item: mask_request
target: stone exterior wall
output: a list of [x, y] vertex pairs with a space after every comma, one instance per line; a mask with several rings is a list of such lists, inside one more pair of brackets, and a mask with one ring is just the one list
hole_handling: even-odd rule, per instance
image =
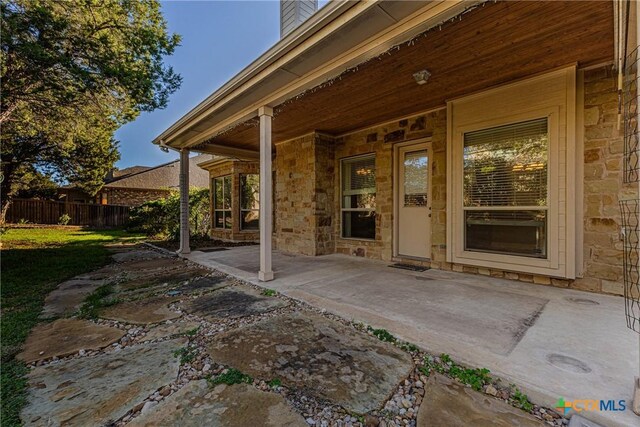
[[[431, 242], [431, 259], [426, 261], [402, 260], [435, 268], [541, 284], [622, 295], [622, 245], [618, 201], [622, 198], [633, 198], [636, 187], [622, 183], [622, 133], [616, 129], [617, 113], [616, 79], [608, 66], [584, 72], [584, 277], [574, 281], [511, 271], [446, 263], [446, 138], [447, 118], [445, 109], [439, 110], [376, 126], [334, 139], [316, 132], [290, 141], [277, 143], [274, 164], [274, 246], [285, 252], [309, 255], [319, 255], [333, 252], [395, 262], [393, 255], [393, 162], [394, 144], [428, 137], [431, 141], [431, 189], [432, 193]], [[341, 159], [375, 152], [376, 180], [376, 232], [374, 240], [345, 239], [341, 237], [340, 163]], [[230, 161], [227, 166], [220, 166], [211, 177], [235, 172]], [[238, 180], [234, 179], [234, 194], [239, 193]], [[226, 238], [234, 239], [231, 232]]]
[[134, 206], [138, 206], [146, 202], [161, 199], [166, 197], [170, 194], [170, 190], [134, 189], [136, 188], [118, 188], [104, 187], [98, 194], [101, 201], [103, 193], [107, 195], [107, 204], [115, 205]]
[[[207, 168], [209, 172], [211, 216], [212, 226], [210, 234], [211, 238], [227, 241], [238, 242], [259, 242], [259, 230], [241, 230], [240, 221], [240, 175], [245, 174], [259, 174], [259, 163], [234, 160], [228, 160], [223, 162], [218, 162]], [[215, 228], [215, 224], [213, 198], [214, 194], [213, 182], [213, 178], [226, 176], [231, 175], [232, 196], [231, 198], [232, 228], [228, 229]]]
[[616, 294], [623, 294], [623, 247], [619, 200], [637, 198], [637, 186], [623, 184], [623, 130], [617, 130], [617, 115], [618, 103], [616, 75], [609, 66], [585, 71], [584, 82], [584, 277], [568, 285], [577, 289]]
[[309, 255], [320, 255], [334, 252], [334, 236], [333, 232], [334, 214], [333, 210], [334, 198], [334, 139], [317, 133], [313, 133], [297, 139], [276, 144], [276, 155], [274, 164], [275, 182], [275, 245], [280, 251]]
[[[432, 241], [432, 260], [444, 261], [445, 252], [446, 220], [446, 110], [442, 109], [431, 113], [416, 116], [364, 130], [344, 136], [336, 140], [334, 169], [339, 172], [341, 159], [375, 152], [376, 178], [376, 231], [374, 240], [345, 239], [341, 237], [340, 199], [336, 197], [335, 209], [336, 217], [334, 231], [336, 238], [336, 252], [340, 253], [390, 261], [393, 257], [393, 147], [395, 143], [430, 137], [432, 142], [431, 162], [432, 172], [432, 215], [431, 219]], [[340, 177], [336, 175], [335, 184], [335, 194], [340, 194]]]

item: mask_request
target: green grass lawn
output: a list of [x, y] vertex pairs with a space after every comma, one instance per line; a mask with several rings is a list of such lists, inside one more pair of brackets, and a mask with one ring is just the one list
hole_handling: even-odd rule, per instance
[[90, 230], [75, 228], [25, 228], [21, 229], [9, 229], [2, 236], [2, 248], [0, 252], [1, 274], [0, 298], [1, 370], [1, 426], [20, 425], [19, 413], [25, 402], [25, 379], [26, 367], [14, 359], [29, 332], [38, 322], [38, 317], [47, 294], [61, 282], [74, 276], [101, 267], [109, 262], [109, 252], [105, 244], [141, 239], [139, 235], [131, 234], [121, 230]]

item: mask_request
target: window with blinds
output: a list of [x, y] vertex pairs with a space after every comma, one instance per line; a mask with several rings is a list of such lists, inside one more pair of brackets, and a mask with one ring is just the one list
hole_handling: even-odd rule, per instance
[[348, 238], [375, 239], [376, 178], [375, 169], [375, 155], [368, 155], [342, 160], [341, 173], [342, 199], [341, 203], [342, 225], [342, 236]]
[[548, 121], [546, 117], [472, 132], [464, 134], [463, 169], [463, 204], [465, 223], [465, 250], [477, 251], [546, 258], [548, 193], [548, 152], [549, 144]]

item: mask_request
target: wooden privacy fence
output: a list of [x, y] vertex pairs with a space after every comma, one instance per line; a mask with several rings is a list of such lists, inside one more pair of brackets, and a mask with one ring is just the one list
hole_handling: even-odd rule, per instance
[[9, 224], [24, 221], [37, 224], [58, 224], [62, 215], [66, 214], [71, 218], [67, 225], [80, 225], [96, 227], [115, 227], [124, 226], [129, 216], [130, 207], [117, 205], [106, 205], [52, 201], [31, 199], [14, 199], [7, 212], [6, 220]]

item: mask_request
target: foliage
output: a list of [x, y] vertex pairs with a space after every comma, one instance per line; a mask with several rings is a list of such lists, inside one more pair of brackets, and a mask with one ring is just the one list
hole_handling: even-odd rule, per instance
[[25, 168], [25, 172], [21, 175], [20, 180], [15, 183], [15, 197], [26, 199], [38, 199], [57, 200], [58, 196], [57, 192], [58, 186], [50, 176], [32, 167], [32, 165], [27, 165]]
[[184, 364], [192, 362], [195, 358], [198, 351], [194, 348], [183, 347], [178, 349], [173, 352], [174, 357], [179, 357], [180, 363]]
[[249, 384], [253, 382], [253, 378], [248, 375], [244, 374], [240, 371], [233, 368], [229, 368], [223, 373], [209, 380], [212, 385], [223, 384], [231, 385], [236, 384], [245, 383], [249, 383]]
[[78, 3], [52, 0], [6, 0], [1, 5], [3, 30], [2, 45], [3, 60], [1, 66], [3, 88], [1, 124], [11, 117], [20, 104], [29, 104], [31, 109], [51, 111], [58, 107], [71, 104], [87, 95], [100, 94], [119, 104], [116, 119], [123, 120], [134, 118], [140, 111], [149, 111], [166, 106], [169, 95], [179, 87], [182, 78], [163, 63], [164, 57], [172, 54], [181, 37], [167, 33], [167, 26], [161, 12], [159, 2], [155, 0], [85, 0]]
[[115, 292], [115, 291], [112, 285], [103, 285], [95, 290], [95, 291], [86, 297], [85, 301], [80, 308], [77, 317], [89, 319], [97, 319], [100, 309], [117, 304], [120, 300], [113, 298], [107, 298]]
[[[131, 209], [128, 226], [128, 230], [144, 233], [150, 236], [160, 236], [175, 240], [179, 238], [180, 201], [179, 192], [172, 192], [169, 196], [163, 199], [147, 202], [138, 207]], [[192, 237], [203, 237], [208, 235], [211, 225], [209, 193], [208, 189], [191, 188], [189, 195], [190, 230]]]
[[65, 213], [59, 217], [58, 224], [63, 225], [68, 225], [71, 220], [71, 217], [67, 214]]
[[193, 337], [196, 336], [199, 329], [199, 327], [195, 327], [195, 328], [189, 330], [185, 332], [185, 335], [189, 337]]
[[26, 366], [14, 359], [32, 327], [36, 325], [43, 305], [45, 296], [61, 282], [81, 273], [97, 268], [107, 263], [109, 259], [109, 253], [104, 245], [108, 243], [140, 238], [117, 230], [105, 230], [93, 231], [45, 228], [26, 228], [24, 229], [7, 229], [2, 236], [2, 285], [0, 289], [2, 311], [0, 315], [1, 340], [1, 394], [2, 410], [1, 417], [3, 426], [20, 425], [19, 412], [26, 401], [25, 392], [26, 382], [25, 378]]
[[369, 326], [367, 329], [375, 336], [380, 340], [383, 341], [392, 343], [396, 343], [397, 342], [397, 338], [395, 337], [385, 329], [375, 329]]
[[514, 405], [530, 413], [533, 409], [533, 405], [530, 401], [527, 395], [523, 393], [513, 384], [511, 385], [512, 389], [511, 400]]
[[274, 296], [278, 293], [275, 290], [271, 289], [265, 289], [262, 291], [262, 295], [269, 296], [269, 297]]
[[26, 188], [28, 175], [38, 171], [60, 183], [69, 182], [94, 195], [98, 191], [106, 174], [118, 159], [117, 144], [113, 137], [115, 130], [123, 124], [134, 119], [141, 111], [149, 111], [166, 106], [169, 95], [179, 87], [182, 78], [163, 63], [164, 57], [172, 54], [180, 39], [176, 34], [169, 34], [157, 0], [85, 0], [78, 2], [47, 0], [7, 0], [0, 4], [3, 35], [1, 39], [0, 74], [2, 93], [0, 109], [2, 173], [3, 216], [12, 197], [22, 188]]
[[453, 362], [450, 356], [446, 354], [442, 354], [438, 360], [431, 357], [425, 357], [424, 364], [419, 370], [426, 375], [429, 375], [431, 371], [435, 371], [439, 373], [447, 375], [455, 379], [464, 384], [471, 386], [474, 390], [478, 391], [482, 390], [483, 386], [492, 382], [492, 379], [489, 374], [491, 372], [485, 368], [467, 368]]
[[282, 384], [281, 380], [277, 378], [275, 378], [271, 380], [266, 384], [271, 388], [280, 387]]
[[419, 349], [415, 344], [407, 342], [403, 342], [400, 346], [401, 349], [408, 352], [415, 352], [419, 351]]

